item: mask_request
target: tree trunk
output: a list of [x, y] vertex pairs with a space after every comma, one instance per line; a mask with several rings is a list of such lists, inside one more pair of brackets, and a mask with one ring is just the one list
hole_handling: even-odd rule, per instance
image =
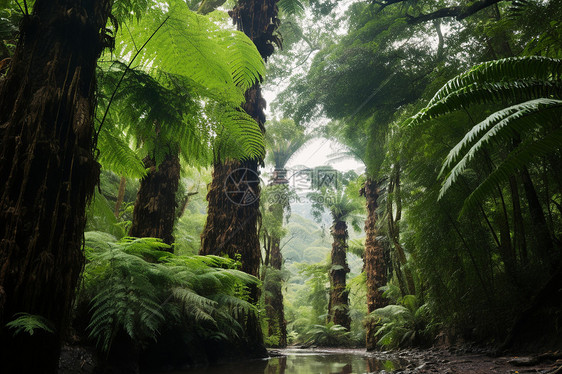
[[[282, 281], [281, 277], [275, 277], [272, 282], [269, 283], [268, 292], [265, 297], [266, 313], [268, 320], [269, 332], [268, 330], [269, 336], [279, 334], [279, 340], [278, 347], [283, 348], [287, 346], [287, 333], [286, 322], [284, 316], [284, 309], [282, 289]], [[271, 267], [280, 272], [282, 268], [283, 260], [280, 247], [280, 238], [272, 238], [270, 259]]]
[[[22, 22], [20, 36], [8, 75], [0, 83], [0, 232], [0, 373], [57, 373], [61, 340], [68, 324], [77, 281], [84, 264], [82, 245], [86, 204], [92, 195], [99, 178], [99, 166], [93, 158], [93, 124], [96, 61], [104, 47], [104, 28], [110, 11], [111, 1], [37, 0], [31, 16], [26, 16]], [[13, 330], [3, 327], [19, 313], [27, 313], [40, 316], [48, 320], [54, 333], [38, 330], [32, 335], [21, 333], [14, 337]]]
[[554, 247], [546, 221], [543, 210], [541, 206], [529, 173], [526, 167], [523, 167], [521, 171], [521, 176], [530, 212], [532, 227], [531, 225], [532, 231], [536, 241], [539, 256], [546, 265], [551, 266], [550, 270], [554, 270], [554, 264], [553, 260], [554, 254]]
[[167, 155], [163, 162], [156, 168], [154, 159], [147, 157], [143, 160], [146, 167], [150, 169], [150, 173], [142, 179], [134, 207], [133, 216], [133, 220], [129, 235], [136, 237], [154, 237], [162, 239], [167, 244], [171, 244], [174, 242], [173, 231], [176, 214], [176, 193], [178, 189], [180, 177], [180, 164], [178, 155]]
[[[382, 296], [383, 292], [378, 289], [386, 284], [386, 264], [384, 260], [384, 252], [383, 247], [377, 240], [377, 232], [376, 225], [378, 217], [376, 211], [378, 207], [377, 200], [379, 196], [377, 183], [371, 179], [367, 179], [362, 192], [366, 198], [367, 216], [365, 223], [365, 231], [366, 235], [365, 246], [365, 253], [364, 257], [365, 265], [367, 292], [367, 305], [368, 313], [373, 312], [376, 308], [381, 308], [387, 305], [387, 300]], [[375, 333], [378, 325], [373, 322], [369, 322], [366, 327], [366, 348], [372, 351], [376, 346], [376, 340]]]
[[349, 330], [351, 321], [349, 314], [349, 308], [348, 291], [346, 288], [346, 277], [350, 270], [348, 266], [346, 258], [348, 233], [347, 228], [347, 222], [337, 220], [332, 227], [332, 234], [333, 240], [331, 256], [330, 285], [330, 290], [328, 312], [328, 321], [344, 327]]
[[[220, 160], [214, 164], [213, 178], [207, 197], [209, 203], [207, 221], [202, 237], [201, 254], [226, 254], [233, 258], [239, 258], [241, 262], [241, 270], [258, 277], [261, 260], [261, 254], [257, 224], [261, 217], [259, 210], [259, 177], [258, 166], [263, 160], [255, 159], [243, 162]], [[229, 14], [239, 30], [245, 33], [254, 43], [265, 62], [274, 50], [273, 43], [278, 40], [274, 34], [279, 22], [277, 18], [277, 0], [239, 0], [236, 6]], [[265, 101], [262, 97], [259, 81], [245, 92], [246, 101], [243, 108], [257, 123], [265, 134]], [[254, 346], [258, 355], [266, 355], [261, 329], [256, 316], [249, 316], [246, 333], [249, 343]], [[257, 303], [259, 299], [259, 288], [253, 287], [250, 291], [250, 302]], [[242, 180], [241, 186], [234, 184]]]
[[[240, 270], [258, 277], [261, 260], [261, 253], [257, 226], [261, 215], [259, 211], [259, 195], [260, 189], [258, 173], [256, 160], [241, 162], [231, 160], [214, 164], [213, 177], [207, 195], [208, 205], [206, 226], [201, 236], [200, 255], [216, 255], [225, 256], [240, 261]], [[252, 314], [245, 317], [246, 321], [240, 321], [245, 327], [245, 335], [237, 345], [246, 350], [243, 354], [254, 356], [263, 356], [267, 355], [263, 342], [263, 336], [256, 315]], [[249, 302], [257, 304], [259, 298], [259, 288], [254, 286], [249, 289]]]
[[119, 188], [114, 209], [114, 214], [116, 218], [119, 218], [120, 209], [124, 199], [126, 188], [126, 179], [123, 175], [120, 179], [120, 181]]
[[527, 266], [528, 261], [526, 240], [525, 233], [525, 229], [520, 202], [519, 192], [516, 177], [513, 175], [509, 177], [509, 182], [512, 202], [514, 219], [514, 231], [513, 246], [516, 251], [518, 251], [520, 265], [523, 267]]

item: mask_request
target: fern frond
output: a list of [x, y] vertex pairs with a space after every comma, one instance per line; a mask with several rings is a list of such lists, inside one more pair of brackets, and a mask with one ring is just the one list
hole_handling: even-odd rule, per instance
[[424, 109], [419, 112], [410, 123], [410, 127], [444, 114], [461, 109], [475, 103], [495, 102], [501, 99], [516, 101], [527, 100], [540, 97], [549, 97], [553, 95], [559, 95], [562, 85], [562, 60], [536, 56], [531, 57], [509, 58], [487, 62], [476, 66], [452, 79], [439, 90]]
[[279, 0], [277, 4], [279, 8], [284, 14], [289, 15], [301, 15], [304, 11], [304, 5], [298, 0]]
[[149, 16], [144, 17], [137, 23], [130, 26], [128, 32], [120, 31], [120, 42], [116, 47], [118, 55], [125, 56], [136, 52], [134, 42], [138, 43], [143, 40], [143, 35], [149, 34], [162, 25], [161, 29], [146, 46], [139, 56], [142, 65], [146, 67], [157, 66], [166, 72], [191, 78], [210, 90], [223, 101], [230, 102], [237, 106], [244, 101], [243, 95], [246, 88], [255, 83], [256, 78], [264, 75], [265, 70], [263, 62], [255, 47], [243, 33], [235, 31], [221, 29], [207, 18], [191, 11], [184, 2], [177, 0], [168, 0], [163, 7], [153, 7]]
[[460, 215], [462, 215], [482, 201], [502, 180], [505, 180], [519, 169], [533, 160], [546, 156], [561, 149], [562, 139], [562, 130], [560, 129], [552, 132], [542, 139], [520, 145], [516, 150], [509, 154], [507, 158], [474, 190], [464, 202]]
[[17, 335], [23, 332], [33, 336], [36, 330], [40, 330], [44, 331], [48, 333], [54, 333], [54, 328], [49, 320], [39, 315], [34, 315], [27, 313], [17, 313], [15, 319], [5, 324], [5, 326], [10, 329], [14, 329], [13, 335]]
[[[441, 173], [452, 164], [456, 163], [446, 179], [440, 192], [439, 199], [445, 193], [464, 171], [470, 161], [474, 159], [475, 155], [493, 140], [501, 139], [505, 140], [528, 129], [536, 127], [539, 124], [544, 125], [559, 122], [562, 117], [562, 100], [536, 99], [504, 109], [493, 114], [480, 123], [473, 127], [465, 136], [450, 152], [446, 159], [442, 168]], [[472, 142], [473, 144], [469, 150], [465, 152]], [[464, 152], [464, 156], [458, 161], [459, 157]]]

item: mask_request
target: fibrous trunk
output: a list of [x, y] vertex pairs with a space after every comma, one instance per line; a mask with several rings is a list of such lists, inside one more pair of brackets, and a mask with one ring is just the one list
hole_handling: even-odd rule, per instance
[[[365, 244], [365, 252], [364, 256], [367, 291], [367, 309], [369, 314], [376, 309], [386, 306], [387, 302], [379, 288], [385, 285], [387, 280], [383, 246], [378, 242], [376, 225], [377, 221], [377, 215], [376, 211], [378, 207], [377, 201], [378, 197], [378, 187], [376, 182], [370, 179], [366, 179], [363, 191], [366, 200], [367, 214], [367, 218], [365, 222], [365, 231], [366, 235]], [[376, 348], [376, 339], [375, 334], [377, 327], [376, 323], [369, 321], [366, 327], [366, 346], [369, 351]]]
[[[259, 212], [259, 193], [260, 189], [258, 174], [253, 170], [257, 170], [257, 161], [240, 162], [231, 160], [214, 164], [213, 178], [207, 194], [208, 205], [206, 226], [201, 236], [200, 255], [213, 255], [226, 256], [240, 261], [240, 270], [255, 276], [259, 276], [259, 269], [261, 262], [261, 254], [257, 226], [261, 216]], [[245, 334], [238, 343], [236, 349], [242, 349], [241, 354], [253, 356], [263, 356], [267, 355], [263, 342], [262, 332], [256, 315], [252, 313], [243, 317], [241, 323], [245, 330]], [[252, 286], [249, 291], [249, 301], [257, 305], [259, 297], [259, 290], [256, 286]]]
[[[0, 373], [53, 373], [57, 371], [61, 340], [67, 326], [78, 279], [84, 263], [82, 240], [85, 223], [85, 208], [99, 177], [99, 166], [93, 158], [93, 121], [96, 61], [104, 47], [103, 31], [110, 11], [111, 1], [36, 0], [31, 16], [24, 17], [16, 50], [8, 74], [0, 83], [0, 235]], [[5, 324], [17, 317], [18, 313], [29, 313], [47, 321], [53, 333], [38, 329], [33, 335], [22, 333], [14, 336], [14, 330], [6, 328]]]
[[332, 227], [332, 234], [333, 240], [331, 256], [330, 283], [330, 290], [328, 312], [328, 321], [346, 328], [350, 329], [351, 320], [349, 314], [348, 290], [346, 288], [346, 277], [350, 270], [346, 259], [348, 231], [346, 222], [337, 220]]
[[[213, 179], [207, 197], [209, 202], [207, 222], [202, 237], [201, 254], [226, 254], [241, 261], [241, 270], [258, 277], [261, 260], [257, 224], [261, 216], [259, 210], [259, 177], [258, 166], [263, 160], [255, 159], [242, 162], [218, 159], [214, 166]], [[273, 53], [275, 38], [273, 34], [278, 25], [276, 0], [239, 0], [234, 9], [229, 13], [238, 29], [243, 32], [254, 42], [264, 61]], [[256, 121], [265, 134], [265, 101], [262, 97], [259, 81], [245, 92], [246, 101], [243, 108]], [[248, 316], [246, 333], [250, 344], [255, 345], [259, 355], [266, 354], [261, 329], [256, 316]], [[260, 289], [253, 287], [250, 291], [250, 302], [258, 303]], [[241, 184], [237, 184], [241, 179], [246, 178]]]
[[176, 214], [176, 193], [178, 189], [180, 177], [180, 163], [178, 155], [167, 155], [163, 161], [157, 167], [154, 158], [146, 157], [144, 160], [145, 167], [149, 169], [148, 174], [142, 179], [134, 207], [133, 220], [129, 235], [136, 237], [153, 237], [162, 239], [165, 243], [170, 244], [174, 243], [173, 231]]

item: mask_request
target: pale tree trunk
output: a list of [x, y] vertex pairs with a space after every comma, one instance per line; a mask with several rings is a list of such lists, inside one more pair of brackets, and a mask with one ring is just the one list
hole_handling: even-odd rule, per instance
[[[18, 43], [8, 74], [0, 83], [0, 242], [0, 369], [1, 373], [53, 373], [57, 372], [61, 341], [69, 323], [72, 304], [78, 279], [84, 264], [82, 245], [86, 205], [93, 193], [99, 178], [99, 164], [94, 160], [93, 151], [95, 72], [96, 62], [105, 46], [104, 28], [111, 9], [111, 1], [36, 0], [32, 15], [23, 19]], [[31, 336], [25, 333], [14, 336], [13, 331], [4, 327], [18, 313], [29, 313], [47, 319], [53, 333], [38, 330]]]
[[118, 192], [114, 209], [114, 214], [117, 219], [119, 217], [120, 209], [124, 199], [126, 188], [126, 179], [123, 175], [120, 179], [120, 182]]

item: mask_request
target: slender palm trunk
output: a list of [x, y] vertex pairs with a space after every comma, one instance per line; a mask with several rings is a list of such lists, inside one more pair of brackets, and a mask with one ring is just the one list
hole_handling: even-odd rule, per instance
[[[282, 289], [282, 279], [276, 279], [268, 286], [268, 293], [265, 298], [266, 312], [268, 322], [269, 336], [278, 335], [279, 339], [278, 347], [287, 347], [287, 333], [286, 322], [284, 316], [284, 309]], [[280, 239], [276, 237], [272, 239], [270, 254], [270, 266], [277, 271], [281, 271], [282, 267], [283, 259], [280, 246]]]
[[150, 169], [149, 173], [141, 181], [134, 208], [133, 215], [133, 220], [129, 235], [137, 237], [154, 237], [162, 239], [165, 243], [170, 244], [174, 243], [173, 231], [176, 214], [176, 193], [178, 189], [180, 177], [180, 163], [178, 155], [167, 155], [163, 162], [156, 167], [154, 159], [147, 157], [144, 160], [145, 167]]
[[526, 167], [523, 167], [521, 171], [521, 176], [527, 201], [528, 203], [532, 226], [531, 225], [532, 232], [535, 238], [539, 256], [546, 265], [554, 265], [553, 259], [554, 255], [554, 246], [546, 221], [545, 216], [529, 173]]
[[114, 209], [114, 214], [117, 219], [119, 217], [120, 209], [124, 199], [126, 188], [126, 179], [123, 175], [120, 179], [120, 182], [118, 192]]
[[346, 288], [346, 277], [350, 270], [348, 266], [346, 257], [348, 232], [346, 221], [336, 220], [332, 228], [332, 233], [333, 241], [331, 254], [330, 289], [328, 311], [328, 321], [342, 326], [350, 330], [351, 319], [349, 315], [349, 306], [348, 291]]
[[[371, 179], [367, 179], [364, 186], [363, 193], [366, 199], [367, 217], [365, 224], [366, 239], [365, 242], [365, 254], [364, 256], [367, 288], [367, 305], [368, 313], [372, 313], [375, 309], [387, 306], [387, 301], [383, 296], [379, 288], [386, 284], [386, 264], [384, 258], [384, 251], [382, 245], [378, 242], [376, 225], [378, 217], [376, 211], [378, 207], [377, 201], [378, 197], [378, 187], [376, 182]], [[366, 347], [369, 351], [376, 348], [376, 339], [375, 334], [377, 326], [374, 322], [366, 324]]]
[[[82, 248], [82, 237], [85, 224], [85, 208], [99, 177], [99, 166], [93, 158], [93, 122], [96, 61], [104, 47], [103, 31], [111, 8], [111, 1], [36, 0], [32, 15], [23, 19], [18, 43], [8, 74], [0, 83], [0, 255], [0, 373], [53, 373], [57, 371], [61, 340], [68, 324], [77, 282], [84, 263]], [[13, 331], [5, 327], [18, 313], [30, 313], [47, 319], [54, 332], [36, 331], [32, 336], [24, 333], [14, 336]]]

